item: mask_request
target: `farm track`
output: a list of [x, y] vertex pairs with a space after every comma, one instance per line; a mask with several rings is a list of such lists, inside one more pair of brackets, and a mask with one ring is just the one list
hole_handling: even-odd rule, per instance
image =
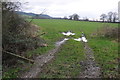
[[55, 48], [47, 52], [46, 54], [38, 56], [35, 60], [35, 61], [34, 65], [30, 68], [30, 70], [26, 72], [26, 73], [21, 76], [21, 78], [37, 78], [37, 77], [42, 70], [45, 64], [46, 64], [52, 60], [55, 56], [55, 53], [59, 51], [59, 50], [62, 45], [63, 44], [67, 41], [63, 40], [61, 41], [55, 42], [57, 43]]
[[85, 61], [81, 61], [80, 63], [82, 66], [82, 70], [83, 70], [78, 77], [81, 78], [100, 78], [101, 76], [100, 67], [96, 65], [98, 64], [95, 62], [95, 60], [94, 55], [92, 50], [88, 45], [87, 43], [83, 43], [84, 47], [85, 54], [85, 58], [86, 60]]
[[[43, 67], [55, 57], [55, 53], [59, 51], [59, 50], [62, 45], [63, 44], [67, 41], [63, 39], [63, 40], [56, 42], [57, 43], [55, 48], [47, 52], [46, 54], [38, 56], [35, 60], [35, 62], [33, 66], [28, 70], [30, 71], [28, 71], [20, 77], [23, 78], [38, 78], [39, 74], [43, 69]], [[79, 78], [100, 78], [101, 76], [100, 67], [98, 67], [96, 62], [95, 61], [94, 55], [92, 50], [88, 45], [87, 43], [83, 43], [84, 47], [85, 55], [85, 61], [81, 61], [80, 64], [82, 66], [82, 70], [83, 70], [78, 77]]]

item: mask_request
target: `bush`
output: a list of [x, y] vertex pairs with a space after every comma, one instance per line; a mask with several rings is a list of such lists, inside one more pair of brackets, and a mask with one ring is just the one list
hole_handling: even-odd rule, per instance
[[112, 27], [108, 25], [104, 25], [104, 26], [98, 29], [97, 30], [96, 34], [98, 35], [96, 36], [104, 37], [117, 40], [118, 42], [120, 38], [120, 36], [117, 35], [120, 33], [119, 30], [120, 32], [120, 28], [118, 27]]
[[[13, 2], [3, 2], [2, 5], [2, 27], [3, 25], [2, 32], [2, 46], [3, 50], [4, 50], [15, 53], [21, 55], [21, 52], [23, 52], [27, 50], [30, 50], [36, 48], [40, 46], [40, 44], [45, 43], [45, 41], [39, 37], [38, 36], [37, 34], [36, 34], [39, 29], [37, 26], [33, 25], [26, 21], [20, 16], [16, 13], [16, 8], [17, 10], [20, 6], [20, 4], [18, 1], [17, 3]], [[6, 57], [10, 55], [3, 54], [4, 56], [3, 58], [4, 60], [8, 58]]]

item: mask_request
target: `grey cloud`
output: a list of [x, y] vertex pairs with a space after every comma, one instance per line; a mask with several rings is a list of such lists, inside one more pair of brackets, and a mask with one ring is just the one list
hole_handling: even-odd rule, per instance
[[[113, 11], [117, 11], [117, 9], [115, 4], [116, 2], [116, 5], [118, 0], [114, 1], [116, 0], [107, 0], [106, 1], [107, 2], [108, 1], [110, 2], [106, 4], [105, 2], [104, 5], [102, 4], [104, 3], [99, 3], [95, 0], [91, 0], [91, 1], [95, 1], [94, 2], [90, 2], [89, 0], [27, 0], [25, 1], [29, 3], [26, 6], [25, 4], [26, 8], [26, 10], [24, 6], [24, 10], [24, 11], [35, 12], [36, 14], [36, 12], [40, 13], [42, 11], [46, 8], [46, 11], [48, 12], [45, 12], [49, 14], [47, 15], [56, 16], [68, 16], [74, 13], [76, 13], [80, 15], [82, 17], [87, 17], [85, 16], [93, 18], [101, 16], [99, 15], [103, 13], [107, 13], [107, 12], [112, 10]], [[105, 0], [97, 0], [100, 2]], [[114, 4], [111, 7], [111, 5], [113, 1]], [[84, 4], [81, 3], [83, 2]], [[93, 3], [95, 2], [96, 2], [97, 3]]]

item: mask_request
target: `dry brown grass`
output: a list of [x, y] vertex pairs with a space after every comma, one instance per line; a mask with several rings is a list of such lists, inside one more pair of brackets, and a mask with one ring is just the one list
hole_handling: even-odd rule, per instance
[[31, 37], [35, 37], [38, 36], [37, 33], [40, 29], [40, 27], [36, 26], [38, 25], [31, 24], [29, 28], [28, 32]]
[[[104, 25], [103, 27], [97, 29], [96, 34], [97, 36], [101, 37], [105, 37], [111, 39], [113, 39], [117, 41], [120, 41], [120, 36], [117, 34], [120, 34], [120, 28], [118, 27], [113, 27], [108, 25]], [[95, 33], [94, 32], [94, 34], [95, 34]]]

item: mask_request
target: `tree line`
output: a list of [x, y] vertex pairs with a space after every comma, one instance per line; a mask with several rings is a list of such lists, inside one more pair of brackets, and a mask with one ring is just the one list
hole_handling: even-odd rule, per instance
[[104, 14], [104, 13], [100, 15], [100, 20], [102, 20], [104, 22], [116, 22], [118, 20], [118, 16], [117, 12], [108, 12], [108, 14]]
[[[118, 20], [118, 16], [117, 12], [108, 12], [108, 14], [104, 14], [104, 13], [100, 15], [100, 20], [102, 20], [102, 22], [117, 22]], [[69, 16], [69, 18], [66, 17], [66, 16], [62, 19], [72, 20], [74, 20], [79, 21], [77, 20], [81, 21], [79, 20], [86, 21], [90, 21], [89, 18], [86, 17], [82, 19], [78, 19], [81, 17], [79, 15], [75, 13], [75, 14]], [[94, 21], [93, 19], [92, 21]]]

